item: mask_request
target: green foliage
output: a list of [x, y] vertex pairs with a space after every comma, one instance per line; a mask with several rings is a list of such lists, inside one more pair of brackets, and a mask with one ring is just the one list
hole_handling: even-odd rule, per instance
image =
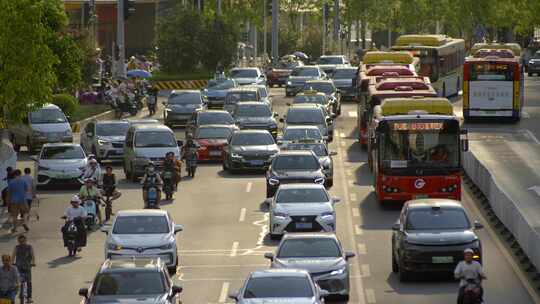
[[207, 70], [214, 70], [220, 61], [224, 67], [229, 66], [232, 62], [236, 54], [236, 49], [238, 38], [238, 31], [235, 31], [235, 26], [232, 20], [224, 18], [215, 19], [215, 18], [207, 16], [204, 21], [205, 33], [204, 37], [201, 38], [206, 42], [200, 52], [202, 56], [201, 61]]
[[54, 104], [61, 108], [64, 113], [68, 116], [72, 116], [77, 110], [79, 103], [78, 105], [78, 101], [74, 96], [67, 94], [55, 94], [57, 95], [53, 95], [52, 102]]
[[73, 91], [79, 86], [82, 80], [82, 68], [84, 59], [84, 55], [83, 51], [72, 37], [67, 35], [63, 35], [61, 36], [56, 36], [51, 39], [49, 43], [50, 48], [58, 58], [58, 62], [54, 66], [55, 72], [57, 76], [57, 86], [58, 90]]

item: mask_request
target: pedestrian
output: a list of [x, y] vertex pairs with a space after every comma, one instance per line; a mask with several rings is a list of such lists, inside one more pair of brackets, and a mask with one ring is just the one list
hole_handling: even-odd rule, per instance
[[8, 187], [9, 198], [8, 201], [9, 203], [8, 208], [13, 226], [12, 227], [11, 232], [14, 233], [16, 232], [17, 224], [17, 218], [20, 214], [22, 218], [22, 226], [27, 232], [29, 229], [26, 222], [28, 210], [28, 206], [26, 202], [26, 197], [28, 190], [28, 186], [25, 180], [21, 178], [21, 171], [17, 169], [14, 172], [14, 178], [9, 182]]
[[7, 254], [3, 254], [1, 258], [2, 260], [2, 267], [0, 267], [0, 298], [4, 297], [10, 299], [11, 303], [15, 303], [17, 292], [20, 284], [19, 275], [16, 267], [12, 265], [11, 257]]
[[27, 244], [27, 239], [25, 235], [20, 235], [18, 238], [18, 243], [15, 247], [12, 254], [12, 260], [14, 265], [16, 266], [20, 276], [21, 281], [26, 282], [27, 300], [25, 303], [32, 303], [32, 281], [31, 268], [35, 266], [35, 257], [32, 245]]
[[33, 201], [36, 196], [36, 185], [35, 185], [33, 176], [31, 174], [31, 169], [29, 168], [25, 168], [24, 170], [24, 174], [21, 178], [26, 181], [26, 182], [28, 186], [28, 190], [27, 194], [26, 199], [28, 206], [28, 210], [30, 211], [32, 204]]
[[6, 176], [4, 179], [5, 183], [6, 181], [6, 186], [2, 191], [1, 195], [3, 204], [3, 207], [7, 207], [8, 205], [8, 189], [7, 184], [8, 186], [9, 182], [13, 177], [13, 171], [12, 167], [7, 167], [6, 170]]

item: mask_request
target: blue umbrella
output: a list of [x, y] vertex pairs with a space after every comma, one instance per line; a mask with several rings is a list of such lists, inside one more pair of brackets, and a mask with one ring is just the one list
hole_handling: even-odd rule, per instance
[[131, 70], [127, 71], [127, 76], [131, 78], [137, 77], [138, 78], [148, 78], [152, 77], [152, 74], [149, 72], [144, 70], [138, 69], [133, 69], [135, 70]]
[[304, 59], [308, 59], [309, 57], [309, 56], [302, 52], [298, 51], [297, 51], [293, 53], [294, 56]]

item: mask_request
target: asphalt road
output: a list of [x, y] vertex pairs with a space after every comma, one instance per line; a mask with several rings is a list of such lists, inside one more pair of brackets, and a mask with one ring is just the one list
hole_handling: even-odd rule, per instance
[[[239, 288], [249, 271], [268, 267], [268, 261], [263, 258], [264, 252], [274, 251], [277, 243], [268, 239], [267, 232], [268, 215], [264, 209], [265, 182], [263, 174], [230, 175], [223, 172], [220, 164], [201, 164], [194, 179], [183, 178], [174, 203], [162, 207], [170, 212], [176, 222], [184, 225], [185, 229], [178, 236], [180, 247], [180, 265], [175, 281], [184, 287], [182, 302], [197, 304], [230, 302], [226, 297], [228, 292]], [[343, 105], [343, 114], [337, 121], [337, 135], [330, 149], [339, 153], [335, 158], [335, 183], [331, 193], [343, 199], [337, 206], [338, 222], [337, 233], [345, 249], [355, 251], [358, 256], [351, 260], [352, 270], [352, 291], [350, 303], [400, 303], [409, 304], [455, 303], [457, 283], [445, 277], [420, 277], [412, 283], [400, 283], [396, 275], [391, 273], [390, 228], [399, 215], [400, 206], [383, 208], [376, 203], [373, 192], [372, 177], [367, 167], [365, 154], [355, 140], [356, 104], [349, 103]], [[104, 234], [98, 231], [89, 236], [88, 245], [77, 258], [68, 258], [62, 244], [59, 230], [63, 222], [60, 218], [76, 188], [41, 191], [40, 221], [33, 219], [28, 236], [37, 254], [37, 264], [33, 276], [36, 303], [75, 303], [80, 300], [77, 291], [90, 283], [103, 260]], [[494, 232], [477, 208], [477, 203], [465, 186], [463, 201], [473, 219], [478, 219], [487, 226], [479, 232], [485, 250], [484, 265], [489, 279], [485, 282], [486, 302], [491, 304], [534, 303], [538, 296], [529, 294], [530, 285]], [[124, 194], [114, 206], [115, 210], [141, 208], [142, 204], [140, 187], [125, 180], [121, 168], [117, 164], [115, 172], [120, 180], [120, 191]], [[3, 230], [0, 236], [0, 253], [11, 252], [17, 237]], [[282, 114], [286, 106], [283, 89], [272, 89], [276, 111]], [[535, 132], [534, 123], [527, 120], [540, 114], [532, 104], [526, 109], [530, 116], [519, 124]], [[540, 82], [536, 79], [528, 83], [527, 89], [540, 93]], [[33, 165], [23, 153], [19, 168]], [[178, 137], [183, 138], [183, 130], [177, 130]]]

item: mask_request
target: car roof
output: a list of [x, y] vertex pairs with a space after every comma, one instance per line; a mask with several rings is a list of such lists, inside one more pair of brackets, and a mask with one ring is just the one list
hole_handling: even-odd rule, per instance
[[298, 66], [293, 69], [301, 69], [312, 68], [319, 69], [321, 68], [317, 65], [306, 65], [302, 66]]
[[137, 131], [158, 131], [162, 130], [164, 131], [168, 131], [172, 132], [172, 130], [168, 127], [164, 125], [158, 124], [144, 124], [140, 125], [133, 126], [133, 128]]
[[235, 88], [231, 88], [227, 93], [227, 94], [232, 93], [252, 92], [258, 92], [258, 89], [253, 87], [237, 87]]
[[169, 95], [169, 97], [174, 94], [185, 93], [196, 93], [200, 94], [202, 93], [198, 90], [173, 90]]
[[94, 119], [93, 121], [97, 124], [128, 124], [130, 123], [126, 120], [102, 120]]
[[239, 130], [233, 133], [236, 135], [237, 134], [271, 134], [266, 130], [249, 129], [245, 129], [243, 130]]
[[156, 119], [132, 119], [130, 120], [126, 120], [131, 124], [159, 124], [160, 122]]
[[346, 56], [342, 55], [321, 55], [320, 58], [343, 58]]
[[310, 150], [287, 150], [283, 151], [284, 150], [280, 151], [277, 157], [281, 156], [298, 155], [306, 155], [313, 156], [313, 152]]
[[322, 239], [320, 238], [328, 239], [332, 239], [337, 241], [338, 239], [335, 233], [331, 232], [307, 232], [305, 233], [287, 233], [283, 235], [282, 242], [283, 240], [296, 239], [308, 239], [306, 238], [313, 239]]
[[299, 269], [264, 269], [266, 270], [261, 270], [253, 271], [250, 276], [252, 278], [276, 277], [290, 276], [291, 277], [304, 277], [308, 276], [309, 273], [305, 270]]
[[259, 68], [255, 67], [236, 67], [232, 69], [230, 70], [259, 70]]
[[334, 69], [336, 70], [358, 70], [358, 67], [352, 66], [339, 66]]
[[306, 81], [306, 84], [313, 83], [328, 83], [333, 84], [333, 81], [331, 80], [317, 79], [319, 80], [310, 80]]
[[448, 199], [417, 199], [415, 200], [411, 200], [406, 203], [409, 209], [430, 209], [434, 208], [449, 209], [464, 209], [462, 205], [459, 201]]
[[167, 215], [167, 211], [163, 210], [145, 209], [133, 209], [129, 210], [123, 210], [117, 211], [117, 217], [126, 216], [165, 216]]
[[42, 146], [45, 147], [74, 147], [83, 148], [79, 145], [81, 144], [69, 143], [46, 143]]
[[196, 112], [199, 114], [211, 114], [215, 113], [224, 114], [231, 114], [228, 111], [224, 110], [216, 110], [210, 109], [206, 109], [204, 110]]
[[56, 109], [60, 110], [62, 109], [58, 106], [54, 104], [49, 103], [44, 105], [40, 108], [35, 110], [36, 111], [38, 111], [42, 109]]
[[159, 272], [163, 269], [164, 265], [163, 261], [159, 258], [155, 259], [149, 258], [139, 258], [131, 257], [133, 258], [128, 258], [108, 259], [104, 261], [100, 269], [100, 273], [122, 272], [129, 271], [139, 271], [143, 270], [148, 271], [155, 271]]
[[285, 130], [290, 129], [320, 129], [316, 126], [310, 125], [290, 125], [286, 127]]
[[231, 129], [231, 130], [235, 127], [230, 125], [216, 124], [205, 124], [207, 125], [202, 125], [198, 126], [198, 129], [205, 129], [216, 128]]
[[288, 111], [297, 109], [302, 110], [310, 110], [314, 109], [321, 110], [321, 105], [312, 103], [301, 103], [297, 104], [293, 104], [289, 107]]
[[324, 185], [317, 184], [303, 183], [293, 183], [289, 184], [284, 184], [280, 185], [278, 189], [281, 190], [300, 189], [321, 189], [325, 190], [325, 189]]
[[236, 106], [244, 105], [247, 106], [264, 106], [270, 108], [270, 106], [266, 103], [258, 101], [243, 101], [236, 103]]

